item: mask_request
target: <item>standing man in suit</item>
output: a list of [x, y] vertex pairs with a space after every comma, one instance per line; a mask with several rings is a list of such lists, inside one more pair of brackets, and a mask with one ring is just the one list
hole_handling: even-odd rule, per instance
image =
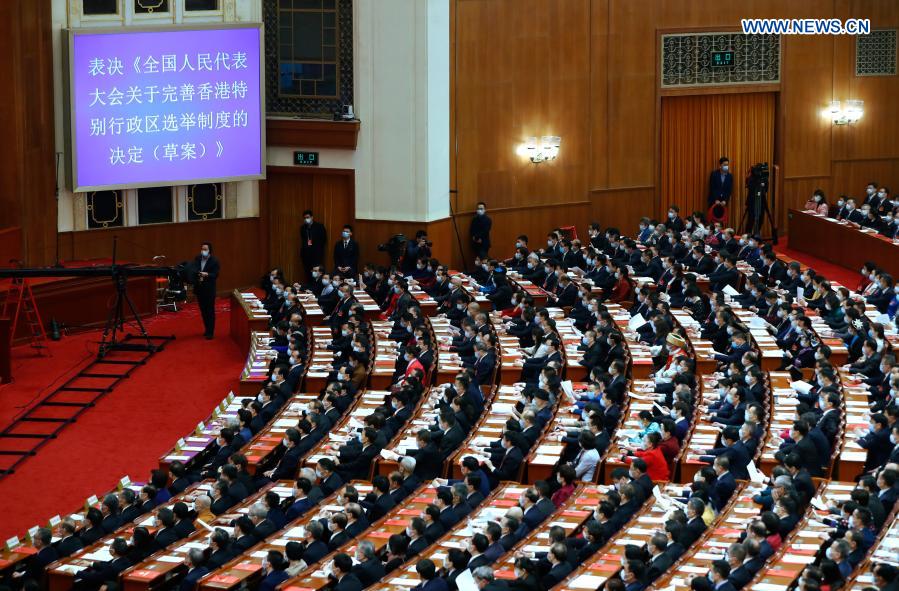
[[478, 202], [475, 217], [472, 219], [470, 227], [470, 234], [474, 255], [482, 259], [487, 257], [490, 249], [490, 233], [492, 226], [492, 221], [490, 217], [486, 215], [486, 204], [483, 202]]
[[323, 224], [314, 220], [313, 212], [310, 210], [303, 211], [304, 223], [300, 231], [301, 244], [300, 251], [301, 257], [306, 275], [306, 283], [312, 283], [312, 268], [323, 264], [325, 248], [327, 237], [326, 230]]
[[729, 159], [726, 157], [720, 157], [718, 169], [712, 172], [709, 179], [708, 206], [710, 208], [717, 206], [726, 207], [731, 197], [733, 186], [733, 177], [729, 170]]
[[353, 230], [351, 225], [347, 224], [343, 226], [340, 240], [337, 241], [334, 248], [334, 274], [340, 274], [342, 278], [348, 278], [357, 279], [357, 274], [359, 254], [359, 244], [352, 238]]
[[200, 253], [194, 260], [195, 273], [194, 278], [194, 292], [200, 309], [204, 327], [204, 336], [208, 340], [213, 338], [215, 326], [215, 309], [216, 281], [220, 271], [219, 259], [212, 254], [212, 245], [208, 242], [202, 242]]

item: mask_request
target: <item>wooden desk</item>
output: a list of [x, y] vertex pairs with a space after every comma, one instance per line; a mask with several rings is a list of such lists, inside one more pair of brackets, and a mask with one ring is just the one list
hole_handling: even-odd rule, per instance
[[207, 480], [190, 486], [183, 492], [175, 496], [152, 511], [141, 516], [135, 522], [122, 525], [119, 529], [66, 558], [56, 561], [47, 567], [48, 587], [50, 591], [67, 591], [72, 588], [74, 579], [77, 573], [91, 566], [96, 560], [105, 559], [109, 546], [116, 537], [123, 537], [130, 545], [134, 526], [145, 526], [154, 535], [158, 528], [156, 517], [159, 509], [163, 507], [171, 508], [176, 503], [182, 501], [192, 506], [193, 499], [201, 494], [208, 494], [214, 485], [214, 480]]
[[[346, 488], [342, 487], [330, 495], [321, 500], [317, 508], [310, 509], [305, 514], [290, 522], [281, 530], [268, 537], [202, 578], [199, 584], [199, 589], [214, 589], [219, 591], [232, 589], [245, 588], [261, 580], [261, 574], [263, 558], [269, 550], [275, 550], [284, 553], [288, 542], [302, 542], [306, 536], [305, 528], [311, 522], [321, 517], [321, 513], [327, 511], [343, 511], [343, 506], [337, 504], [337, 498]], [[351, 485], [363, 496], [372, 490], [371, 484], [363, 481], [351, 481]]]
[[208, 418], [204, 421], [200, 422], [192, 433], [182, 438], [168, 451], [159, 458], [159, 468], [167, 471], [171, 463], [175, 461], [181, 461], [190, 471], [199, 466], [206, 452], [216, 440], [221, 429], [227, 426], [227, 422], [231, 419], [237, 419], [239, 411], [242, 407], [241, 400], [229, 393], [216, 407]]
[[[628, 544], [640, 546], [648, 543], [656, 530], [663, 528], [667, 509], [659, 500], [651, 496], [626, 524], [611, 537], [602, 548], [575, 569], [558, 585], [554, 589], [567, 591], [596, 589], [621, 569], [621, 563]], [[664, 494], [673, 496], [678, 490], [669, 485], [659, 486]]]
[[421, 516], [427, 507], [436, 500], [437, 488], [433, 482], [420, 487], [392, 509], [383, 517], [374, 523], [358, 536], [330, 553], [291, 579], [282, 584], [282, 588], [297, 587], [314, 590], [321, 589], [329, 584], [328, 574], [323, 567], [329, 563], [337, 553], [342, 552], [352, 555], [357, 544], [362, 541], [372, 542], [376, 552], [380, 553], [386, 546], [391, 535], [403, 533], [413, 518]]
[[844, 370], [839, 370], [839, 376], [842, 393], [841, 400], [841, 416], [844, 426], [838, 436], [837, 444], [841, 446], [837, 455], [834, 477], [842, 481], [853, 482], [863, 473], [867, 457], [867, 451], [859, 445], [856, 430], [867, 432], [871, 414], [869, 404], [869, 393], [866, 385], [860, 380], [858, 375], [850, 373]]
[[863, 232], [847, 223], [840, 223], [803, 211], [792, 209], [788, 211], [788, 232], [790, 248], [809, 254], [855, 271], [859, 270], [866, 261], [871, 261], [895, 277], [899, 276], [899, 245], [881, 235]]
[[[790, 536], [786, 538], [776, 554], [768, 562], [746, 588], [751, 589], [759, 583], [775, 585], [792, 586], [805, 567], [813, 562], [821, 548], [821, 534], [831, 531], [831, 527], [824, 524], [820, 519], [825, 513], [821, 513], [809, 506], [804, 517]], [[847, 501], [855, 485], [851, 483], [835, 482], [828, 482], [819, 486], [819, 494], [827, 499], [838, 501]]]
[[[466, 549], [472, 535], [486, 527], [487, 522], [492, 521], [499, 522], [509, 507], [516, 506], [520, 495], [527, 489], [526, 485], [510, 482], [502, 482], [490, 495], [463, 520], [417, 556], [407, 561], [390, 574], [386, 580], [369, 588], [376, 591], [408, 591], [421, 581], [414, 567], [419, 560], [427, 558], [432, 560], [438, 568], [442, 567], [449, 548]], [[399, 584], [399, 579], [405, 582]], [[308, 586], [304, 583], [301, 587]]]
[[678, 591], [685, 591], [691, 588], [687, 580], [694, 576], [702, 576], [708, 571], [710, 562], [719, 557], [723, 558], [723, 554], [731, 544], [737, 542], [749, 523], [760, 515], [762, 509], [752, 501], [752, 497], [766, 488], [763, 484], [738, 482], [738, 487], [728, 505], [722, 510], [714, 524], [708, 528], [700, 539], [665, 573], [652, 584], [654, 588], [659, 589], [672, 587]]
[[[178, 540], [175, 544], [154, 554], [137, 564], [126, 569], [120, 576], [123, 591], [146, 591], [164, 588], [183, 577], [188, 572], [184, 562], [191, 547], [204, 547], [210, 545], [211, 532], [198, 525], [196, 530], [186, 538]], [[221, 528], [233, 534], [234, 529], [231, 522], [248, 513], [249, 508], [263, 500], [267, 492], [274, 491], [283, 499], [292, 496], [291, 482], [280, 482], [276, 484], [267, 484], [251, 495], [222, 514], [217, 516], [208, 525], [215, 528]]]
[[254, 291], [242, 292], [236, 289], [231, 292], [230, 319], [230, 335], [242, 352], [247, 352], [250, 341], [250, 333], [258, 331], [268, 332], [271, 317], [263, 306], [258, 293]]
[[264, 383], [268, 378], [270, 362], [275, 352], [270, 345], [271, 335], [269, 331], [252, 331], [246, 335], [250, 346], [247, 355], [247, 360], [241, 373], [239, 381], [238, 394], [243, 397], [255, 397], [260, 391]]

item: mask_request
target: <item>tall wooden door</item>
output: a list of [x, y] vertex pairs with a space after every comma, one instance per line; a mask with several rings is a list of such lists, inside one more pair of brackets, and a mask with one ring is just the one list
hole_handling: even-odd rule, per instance
[[352, 170], [321, 169], [313, 170], [285, 167], [269, 167], [265, 184], [262, 208], [268, 221], [269, 243], [269, 268], [278, 266], [283, 269], [286, 277], [292, 281], [302, 281], [305, 275], [300, 256], [300, 228], [303, 222], [303, 213], [307, 208], [313, 211], [315, 219], [325, 225], [327, 232], [327, 246], [325, 254], [325, 263], [330, 270], [332, 263], [333, 246], [339, 236], [343, 225], [354, 221], [354, 174]]

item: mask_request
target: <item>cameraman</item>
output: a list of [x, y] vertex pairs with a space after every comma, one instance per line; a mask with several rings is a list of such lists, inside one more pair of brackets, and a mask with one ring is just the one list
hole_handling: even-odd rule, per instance
[[404, 275], [408, 275], [412, 273], [416, 270], [416, 265], [418, 260], [423, 258], [427, 259], [431, 259], [431, 248], [432, 243], [427, 240], [427, 233], [423, 230], [417, 230], [414, 240], [407, 241], [401, 264], [401, 270]]

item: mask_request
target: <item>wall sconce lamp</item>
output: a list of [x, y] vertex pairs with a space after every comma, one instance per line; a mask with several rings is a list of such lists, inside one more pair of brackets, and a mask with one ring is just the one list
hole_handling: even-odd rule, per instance
[[553, 160], [557, 157], [561, 141], [560, 136], [543, 136], [540, 138], [533, 136], [527, 139], [526, 143], [519, 146], [518, 153], [527, 156], [531, 162], [539, 164], [546, 161]]
[[828, 113], [832, 121], [833, 125], [844, 125], [854, 123], [861, 119], [864, 113], [864, 102], [861, 100], [847, 100], [844, 102], [837, 100], [831, 102]]

